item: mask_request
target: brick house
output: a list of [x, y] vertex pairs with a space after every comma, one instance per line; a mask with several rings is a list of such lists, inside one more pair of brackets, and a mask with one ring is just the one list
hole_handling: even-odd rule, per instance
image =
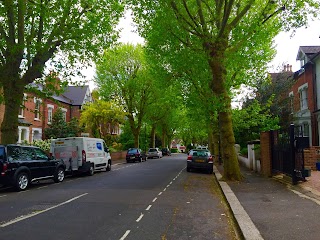
[[296, 60], [300, 61], [301, 69], [293, 74], [294, 83], [289, 94], [292, 103], [291, 105], [293, 117], [293, 122], [296, 126], [300, 126], [300, 131], [303, 136], [308, 136], [310, 140], [310, 146], [319, 146], [319, 142], [320, 104], [320, 99], [316, 96], [320, 96], [320, 46], [300, 46], [298, 52]]
[[[50, 126], [52, 119], [53, 115], [58, 108], [62, 108], [66, 122], [69, 122], [73, 117], [80, 118], [81, 110], [83, 105], [89, 102], [92, 102], [92, 98], [89, 86], [85, 85], [86, 86], [68, 86], [63, 94], [58, 96], [54, 95], [52, 98], [42, 99], [31, 93], [24, 93], [24, 107], [20, 107], [18, 118], [19, 123], [18, 130], [18, 143], [25, 141], [31, 142], [34, 140], [44, 139], [44, 129]], [[5, 107], [4, 105], [0, 105], [0, 125], [3, 119]], [[41, 86], [38, 86], [40, 89], [41, 91]]]

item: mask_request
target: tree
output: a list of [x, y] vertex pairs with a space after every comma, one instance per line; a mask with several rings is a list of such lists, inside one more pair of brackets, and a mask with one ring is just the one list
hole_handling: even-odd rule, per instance
[[[116, 39], [117, 33], [114, 29], [122, 13], [124, 8], [120, 2], [115, 0], [106, 0], [92, 1], [82, 0], [78, 1], [74, 0], [68, 1], [64, 0], [50, 1], [25, 1], [20, 0], [16, 1], [3, 1], [0, 7], [1, 24], [0, 27], [0, 84], [2, 88], [4, 98], [5, 108], [4, 118], [1, 127], [2, 139], [2, 143], [15, 143], [17, 140], [18, 114], [20, 106], [23, 100], [23, 93], [27, 85], [43, 77], [46, 68], [61, 74], [63, 70], [67, 75], [78, 74], [79, 68], [79, 63], [83, 63], [87, 62], [95, 56], [103, 49]], [[67, 70], [76, 69], [73, 73]]]
[[121, 124], [124, 122], [125, 113], [122, 107], [117, 104], [116, 102], [112, 101], [97, 100], [90, 104], [84, 106], [80, 119], [80, 125], [84, 126], [87, 131], [93, 133], [94, 136], [105, 139], [109, 135], [110, 127]]
[[[224, 163], [224, 179], [237, 180], [242, 179], [234, 146], [235, 142], [232, 124], [231, 105], [231, 91], [233, 87], [240, 87], [241, 81], [248, 82], [243, 74], [250, 71], [253, 76], [254, 70], [247, 68], [253, 66], [254, 61], [259, 60], [265, 63], [270, 56], [273, 37], [284, 27], [299, 26], [306, 20], [309, 12], [314, 12], [318, 6], [316, 1], [305, 1], [289, 0], [284, 2], [280, 1], [260, 0], [245, 0], [235, 1], [231, 0], [203, 1], [182, 0], [178, 1], [168, 0], [160, 1], [133, 1], [140, 29], [147, 41], [160, 52], [168, 54], [167, 48], [176, 55], [187, 48], [202, 52], [211, 75], [209, 85], [211, 92], [210, 97], [215, 99], [216, 108], [220, 123], [220, 133], [222, 156]], [[239, 70], [240, 65], [243, 69], [240, 75], [232, 69]], [[249, 52], [253, 54], [250, 61]], [[158, 45], [152, 45], [152, 41]], [[266, 58], [264, 52], [268, 53]], [[162, 39], [158, 40], [160, 35]]]
[[101, 59], [97, 64], [97, 76], [95, 80], [99, 88], [100, 96], [105, 100], [113, 99], [123, 106], [131, 128], [131, 130], [134, 136], [134, 146], [139, 148], [139, 136], [144, 118], [147, 112], [148, 106], [152, 98], [152, 86], [153, 78], [149, 71], [148, 65], [145, 57], [144, 48], [140, 45], [135, 46], [128, 44], [123, 44], [112, 48], [105, 51]]
[[59, 108], [54, 114], [52, 119], [52, 123], [49, 128], [45, 128], [45, 138], [47, 139], [56, 138], [71, 137], [75, 137], [79, 135], [79, 134], [82, 130], [83, 129], [79, 127], [79, 124], [78, 119], [74, 118], [69, 122], [66, 122], [64, 118], [63, 111]]

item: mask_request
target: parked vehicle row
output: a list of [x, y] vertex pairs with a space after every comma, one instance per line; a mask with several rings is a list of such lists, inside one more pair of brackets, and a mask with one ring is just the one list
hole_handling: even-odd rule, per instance
[[166, 155], [169, 156], [171, 156], [171, 152], [170, 151], [168, 148], [162, 148], [161, 150], [158, 148], [149, 148], [147, 152], [145, 152], [139, 148], [129, 148], [126, 155], [126, 161], [127, 163], [132, 162], [136, 162], [136, 161], [140, 162], [145, 161], [148, 159], [155, 158], [161, 158]]
[[102, 139], [81, 137], [73, 137], [71, 138], [61, 138], [52, 140], [50, 152], [50, 156], [45, 152], [39, 148], [34, 146], [27, 146], [14, 144], [4, 145], [0, 145], [0, 185], [7, 185], [14, 186], [19, 191], [24, 190], [33, 182], [48, 179], [52, 179], [56, 182], [61, 182], [65, 179], [65, 174], [72, 174], [75, 172], [84, 172], [92, 176], [96, 170], [102, 170], [111, 171], [111, 157], [108, 149], [105, 143]]

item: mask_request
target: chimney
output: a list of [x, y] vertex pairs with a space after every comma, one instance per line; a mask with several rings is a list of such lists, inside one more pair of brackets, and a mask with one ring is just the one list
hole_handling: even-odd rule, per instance
[[284, 65], [284, 70], [282, 71], [286, 72], [287, 71], [287, 67], [288, 66]]
[[290, 72], [292, 72], [292, 65], [290, 65]]

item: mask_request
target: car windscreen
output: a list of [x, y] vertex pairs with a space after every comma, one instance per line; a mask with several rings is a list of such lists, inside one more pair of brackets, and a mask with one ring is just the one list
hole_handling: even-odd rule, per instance
[[128, 149], [128, 154], [134, 154], [138, 152], [137, 149], [130, 149], [129, 151]]
[[197, 156], [206, 157], [210, 155], [210, 152], [209, 151], [197, 150], [198, 151], [193, 151], [192, 155], [195, 156]]
[[158, 150], [156, 149], [149, 149], [149, 152], [156, 152]]

